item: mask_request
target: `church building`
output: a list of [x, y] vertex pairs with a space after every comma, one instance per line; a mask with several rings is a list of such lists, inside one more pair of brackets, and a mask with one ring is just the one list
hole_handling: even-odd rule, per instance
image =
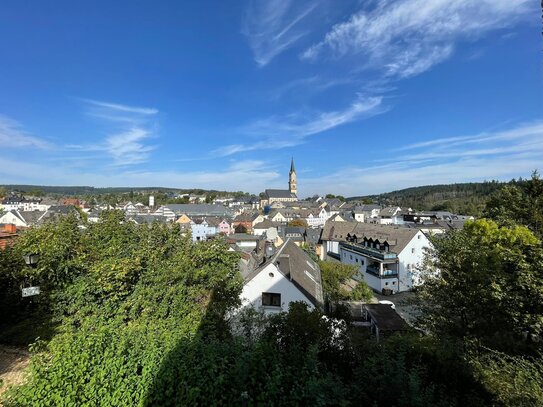
[[262, 208], [275, 202], [294, 202], [298, 201], [297, 192], [297, 180], [295, 168], [293, 158], [291, 161], [291, 166], [289, 174], [289, 189], [282, 190], [278, 189], [267, 189], [265, 190], [263, 199], [261, 201], [261, 206]]

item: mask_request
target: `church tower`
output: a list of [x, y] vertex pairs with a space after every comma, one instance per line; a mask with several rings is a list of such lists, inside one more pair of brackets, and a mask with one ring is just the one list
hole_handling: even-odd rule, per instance
[[292, 194], [297, 195], [297, 181], [296, 172], [295, 170], [293, 158], [291, 160], [291, 166], [289, 176], [289, 189]]

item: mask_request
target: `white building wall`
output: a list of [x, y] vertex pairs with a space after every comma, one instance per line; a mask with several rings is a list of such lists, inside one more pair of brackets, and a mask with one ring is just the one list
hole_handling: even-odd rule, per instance
[[420, 284], [420, 280], [418, 268], [422, 265], [426, 249], [432, 246], [427, 237], [423, 232], [419, 231], [414, 237], [406, 246], [398, 256], [399, 260], [400, 290], [403, 291], [419, 284]]
[[202, 241], [207, 240], [207, 237], [210, 236], [217, 234], [217, 228], [212, 226], [200, 224], [192, 224], [191, 227], [192, 233], [192, 237], [193, 241]]
[[355, 213], [354, 215], [354, 219], [358, 222], [363, 222], [365, 221], [365, 217], [364, 213]]
[[[262, 309], [266, 314], [270, 314], [287, 311], [291, 302], [302, 301], [308, 303], [309, 309], [313, 309], [314, 307], [310, 300], [288, 279], [278, 270], [274, 264], [269, 264], [256, 276], [244, 285], [240, 298], [242, 303], [241, 308], [251, 306], [257, 309]], [[262, 293], [281, 293], [281, 307], [271, 306], [262, 306]]]
[[365, 281], [369, 287], [378, 292], [381, 292], [383, 288], [390, 288], [395, 291], [397, 291], [397, 278], [382, 279], [366, 272], [367, 265], [370, 261], [368, 258], [360, 254], [354, 253], [347, 250], [340, 250], [341, 263], [357, 266], [359, 271], [358, 278], [359, 281]]
[[[366, 272], [366, 268], [369, 262], [368, 258], [360, 254], [353, 253], [347, 250], [342, 250], [339, 252], [342, 263], [354, 265], [359, 268], [359, 278], [364, 280], [371, 288], [379, 292], [384, 288], [390, 288], [396, 293], [410, 290], [415, 286], [420, 284], [420, 269], [427, 248], [431, 247], [431, 243], [423, 232], [419, 231], [398, 255], [398, 263], [399, 278], [379, 278]], [[326, 242], [329, 243], [335, 243], [339, 245], [337, 242]]]
[[4, 214], [4, 215], [0, 217], [0, 223], [7, 224], [13, 224], [19, 227], [25, 227], [27, 226], [26, 222], [24, 222], [19, 218], [12, 213], [10, 212], [9, 212]]

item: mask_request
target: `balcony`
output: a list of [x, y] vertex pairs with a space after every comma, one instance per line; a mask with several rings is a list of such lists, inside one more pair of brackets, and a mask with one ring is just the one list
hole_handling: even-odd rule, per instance
[[378, 267], [367, 266], [366, 271], [367, 273], [379, 278], [383, 279], [392, 278], [397, 278], [398, 276], [398, 271], [395, 270], [385, 269], [381, 272]]
[[381, 260], [397, 260], [397, 254], [393, 252], [387, 252], [377, 249], [350, 242], [340, 242], [341, 246], [346, 248], [357, 252], [366, 256], [369, 256]]

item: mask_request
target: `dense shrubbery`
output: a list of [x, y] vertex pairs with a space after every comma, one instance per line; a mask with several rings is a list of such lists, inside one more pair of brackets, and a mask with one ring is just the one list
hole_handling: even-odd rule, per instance
[[[221, 321], [225, 311], [237, 304], [241, 283], [236, 267], [237, 255], [227, 251], [223, 242], [216, 241], [193, 245], [190, 238], [181, 236], [179, 230], [154, 225], [151, 229], [122, 222], [122, 214], [112, 212], [107, 214], [102, 223], [89, 226], [83, 233], [69, 220], [25, 233], [13, 252], [38, 251], [41, 255], [40, 264], [36, 270], [26, 269], [14, 255], [11, 274], [19, 277], [24, 273], [42, 287], [41, 308], [60, 323], [55, 336], [49, 343], [37, 343], [34, 347], [38, 352], [33, 361], [29, 383], [13, 392], [4, 404], [25, 406], [60, 405], [140, 405], [155, 379], [165, 356], [182, 342], [191, 342], [201, 328], [204, 320], [210, 324]], [[59, 242], [72, 234], [78, 237], [64, 245]]]
[[[124, 221], [121, 213], [107, 212], [101, 222], [81, 230], [73, 217], [26, 232], [14, 248], [0, 252], [0, 287], [12, 301], [2, 300], [3, 327], [17, 326], [21, 319], [40, 315], [52, 338], [33, 343], [34, 355], [27, 384], [8, 392], [5, 406], [74, 406], [279, 405], [473, 406], [484, 405], [541, 405], [543, 401], [541, 350], [537, 338], [542, 328], [541, 242], [525, 227], [503, 228], [490, 221], [480, 221], [437, 241], [432, 265], [442, 270], [419, 294], [424, 312], [423, 328], [429, 335], [396, 336], [378, 343], [364, 337], [364, 333], [296, 303], [288, 312], [268, 318], [252, 310], [236, 316], [230, 311], [237, 305], [242, 283], [237, 271], [237, 256], [220, 240], [194, 244], [177, 229], [157, 225], [140, 227]], [[340, 269], [336, 275], [324, 265], [323, 283], [333, 301], [344, 298], [341, 283], [351, 270]], [[30, 301], [20, 298], [21, 281], [41, 286], [44, 293]], [[22, 253], [39, 252], [42, 258], [36, 270], [25, 267]], [[226, 318], [237, 321], [231, 330]]]

